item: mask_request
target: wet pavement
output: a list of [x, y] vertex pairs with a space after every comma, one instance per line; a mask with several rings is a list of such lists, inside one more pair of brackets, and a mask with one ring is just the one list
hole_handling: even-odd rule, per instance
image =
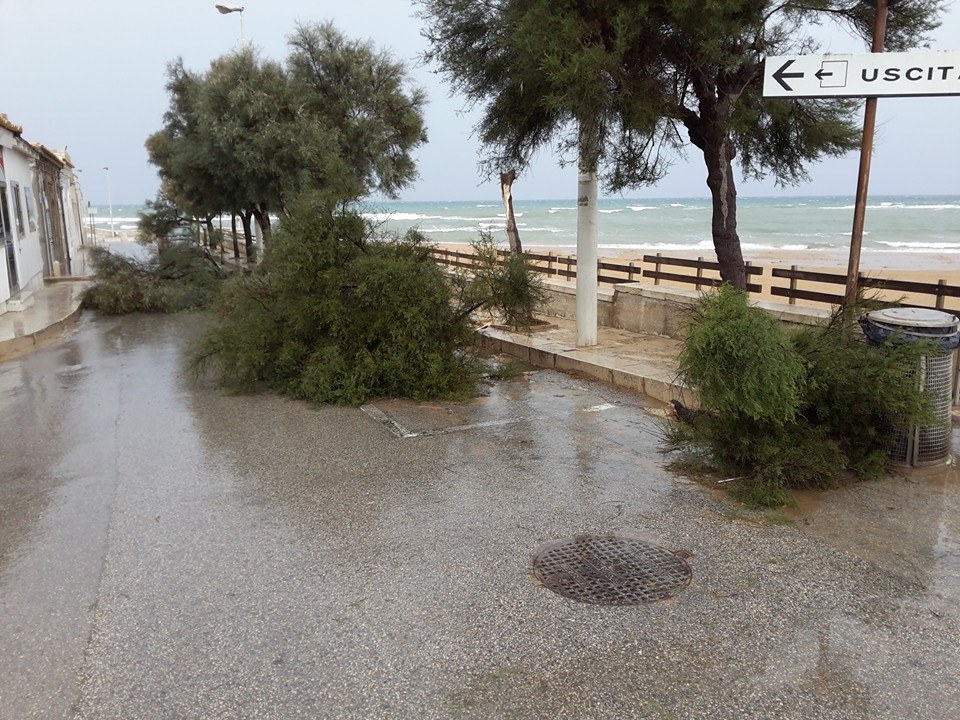
[[[960, 483], [953, 468], [937, 468], [806, 498], [793, 516], [745, 512], [714, 491], [669, 472], [660, 447], [659, 404], [612, 387], [543, 369], [491, 385], [484, 396], [465, 403], [378, 402], [364, 409], [319, 407], [271, 396], [235, 397], [183, 375], [183, 349], [197, 330], [200, 316], [100, 318], [87, 314], [59, 343], [0, 364], [0, 478], [0, 718], [773, 718], [958, 718], [960, 712]], [[605, 607], [571, 602], [535, 584], [529, 572], [537, 547], [582, 533], [612, 533], [691, 553], [692, 583], [672, 600], [638, 607]]]

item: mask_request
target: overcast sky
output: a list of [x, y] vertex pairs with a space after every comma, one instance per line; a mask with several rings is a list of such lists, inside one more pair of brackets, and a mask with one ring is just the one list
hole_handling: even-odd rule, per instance
[[[66, 148], [79, 169], [86, 198], [96, 204], [107, 204], [107, 165], [114, 204], [139, 203], [154, 196], [159, 182], [143, 148], [145, 138], [160, 127], [168, 102], [164, 87], [166, 63], [180, 55], [189, 69], [205, 71], [212, 59], [240, 46], [240, 15], [220, 15], [211, 0], [0, 0], [6, 66], [0, 77], [0, 110], [24, 128], [24, 138], [55, 148]], [[431, 102], [426, 112], [430, 143], [418, 152], [419, 180], [401, 196], [408, 201], [498, 199], [497, 185], [483, 182], [477, 171], [477, 145], [471, 137], [477, 114], [463, 114], [463, 99], [450, 98], [441, 78], [416, 60], [426, 46], [410, 0], [343, 0], [335, 3], [312, 0], [244, 0], [244, 35], [268, 57], [281, 60], [287, 56], [286, 39], [297, 21], [332, 21], [350, 37], [370, 39], [410, 65], [416, 82], [427, 90]], [[870, 187], [871, 194], [960, 194], [960, 97], [879, 99], [878, 136]], [[857, 152], [845, 159], [827, 161], [812, 169], [812, 182], [780, 191], [771, 183], [740, 182], [741, 196], [780, 194], [853, 195], [856, 188]], [[548, 153], [513, 186], [516, 199], [561, 199], [576, 194], [576, 172], [571, 166], [562, 170]], [[702, 159], [694, 156], [677, 164], [658, 186], [631, 192], [630, 197], [706, 197]], [[953, 1], [931, 48], [938, 50], [960, 50], [960, 7]], [[824, 52], [865, 52], [856, 40], [844, 37], [832, 40]]]

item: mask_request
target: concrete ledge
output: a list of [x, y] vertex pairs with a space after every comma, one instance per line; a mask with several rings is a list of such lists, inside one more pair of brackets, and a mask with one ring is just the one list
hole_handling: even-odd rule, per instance
[[[684, 319], [702, 296], [702, 292], [694, 289], [661, 287], [638, 283], [625, 283], [598, 289], [598, 321], [601, 326], [620, 329], [635, 333], [659, 335], [677, 339], [681, 338]], [[820, 324], [829, 318], [831, 311], [766, 301], [752, 301], [752, 304], [786, 323], [806, 326]], [[549, 298], [545, 314], [558, 318], [576, 319], [576, 293], [575, 284], [549, 280], [544, 283]]]
[[647, 356], [617, 357], [610, 349], [601, 345], [588, 348], [577, 348], [541, 335], [528, 335], [490, 328], [482, 332], [481, 345], [490, 352], [506, 354], [536, 367], [576, 373], [644, 395], [665, 403], [675, 399], [682, 399], [688, 406], [697, 406], [697, 400], [693, 391], [677, 384], [674, 377], [675, 369], [654, 354]]

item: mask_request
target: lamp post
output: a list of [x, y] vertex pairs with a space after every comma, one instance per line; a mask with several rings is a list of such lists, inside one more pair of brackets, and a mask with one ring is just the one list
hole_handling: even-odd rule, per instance
[[245, 45], [243, 18], [244, 7], [235, 5], [219, 3], [214, 6], [220, 13], [226, 15], [235, 12], [239, 13], [240, 18], [241, 38], [241, 48]]
[[102, 169], [106, 172], [108, 192], [108, 199], [110, 218], [111, 236], [116, 237], [116, 232], [114, 226], [114, 219], [112, 205], [112, 196], [109, 171], [109, 166], [104, 166]]

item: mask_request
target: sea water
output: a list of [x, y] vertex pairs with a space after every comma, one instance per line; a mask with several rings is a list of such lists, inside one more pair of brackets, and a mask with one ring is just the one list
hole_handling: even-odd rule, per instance
[[[745, 255], [770, 251], [810, 253], [848, 249], [855, 205], [852, 197], [782, 197], [738, 198], [737, 210], [738, 230]], [[712, 253], [711, 206], [708, 198], [634, 199], [602, 199], [599, 203], [599, 249], [608, 251], [695, 252]], [[864, 250], [952, 254], [960, 255], [960, 195], [942, 196], [872, 196], [868, 202], [863, 242]], [[504, 208], [497, 201], [449, 201], [427, 202], [380, 201], [363, 203], [362, 213], [387, 232], [402, 234], [416, 228], [432, 241], [443, 244], [468, 244], [487, 231], [496, 241], [504, 242]], [[514, 206], [522, 244], [527, 248], [540, 248], [563, 253], [576, 250], [577, 205], [574, 200], [529, 200], [515, 199]], [[113, 227], [118, 230], [136, 230], [139, 206], [119, 205], [113, 208]], [[107, 208], [100, 207], [94, 219], [98, 234], [110, 231], [111, 221]], [[224, 217], [223, 228], [229, 228], [229, 217]]]
[[[744, 252], [841, 250], [849, 247], [855, 201], [849, 197], [765, 197], [738, 199], [737, 214], [739, 235]], [[709, 199], [676, 198], [672, 199], [604, 199], [599, 202], [599, 249], [618, 251], [712, 251], [711, 226], [712, 207]], [[913, 252], [960, 253], [960, 195], [946, 196], [876, 196], [868, 201], [863, 242], [864, 249]], [[503, 240], [504, 214], [502, 203], [465, 201], [424, 203], [408, 202], [367, 206], [367, 215], [388, 230], [402, 233], [415, 227], [437, 243], [450, 244], [470, 243], [483, 231], [491, 233], [496, 240]], [[577, 206], [575, 201], [514, 201], [514, 210], [523, 247], [541, 247], [566, 252], [576, 247]]]

